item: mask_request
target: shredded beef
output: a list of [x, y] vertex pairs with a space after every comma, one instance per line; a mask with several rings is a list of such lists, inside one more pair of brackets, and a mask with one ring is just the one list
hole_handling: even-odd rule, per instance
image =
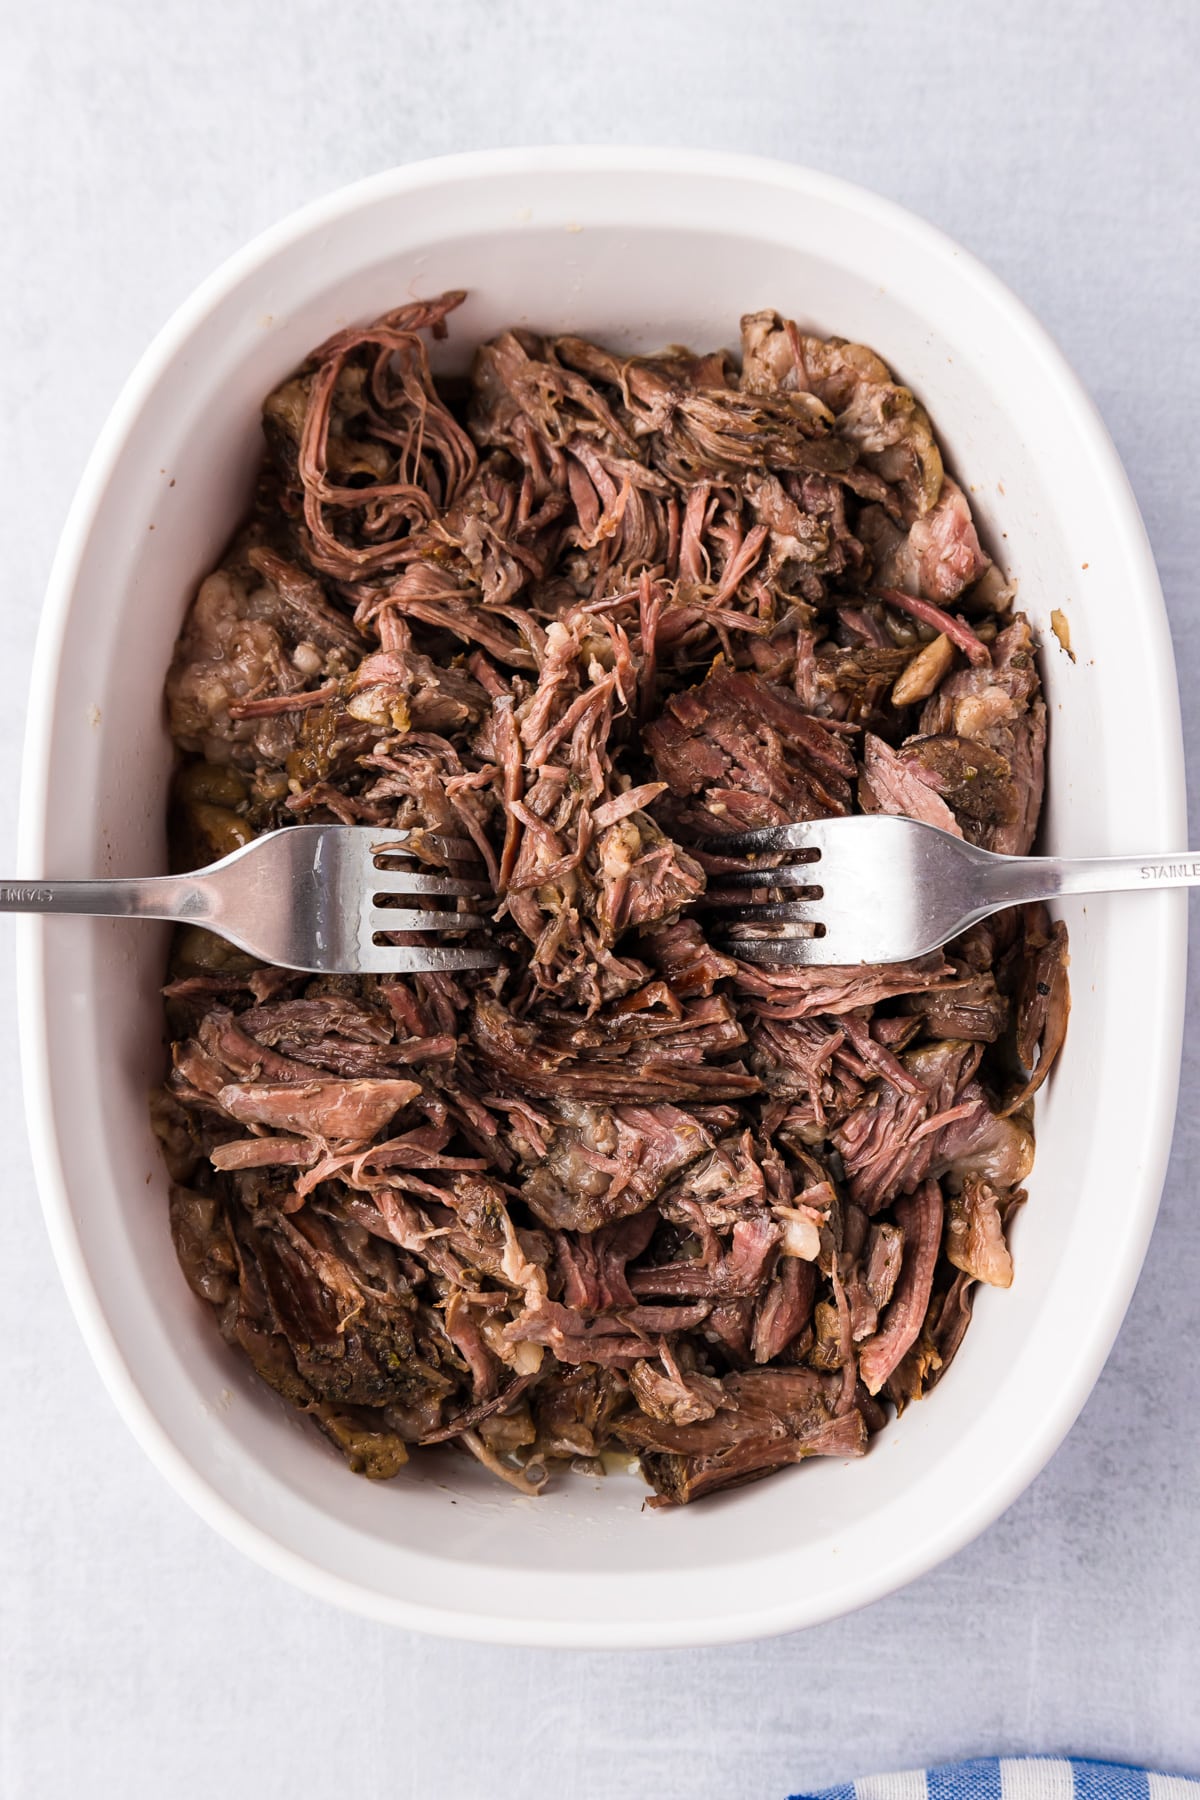
[[416, 1446], [448, 1442], [527, 1495], [564, 1461], [597, 1472], [606, 1448], [636, 1453], [660, 1504], [687, 1502], [817, 1455], [858, 1456], [890, 1415], [941, 1379], [969, 1323], [975, 1286], [1014, 1280], [1007, 1228], [1032, 1161], [1031, 1102], [1062, 1046], [1069, 1008], [1066, 932], [1038, 907], [986, 921], [940, 953], [902, 966], [776, 969], [740, 964], [707, 943], [703, 899], [730, 863], [719, 839], [753, 826], [866, 811], [906, 814], [998, 851], [1028, 851], [1042, 804], [1046, 727], [1031, 631], [978, 540], [965, 491], [945, 473], [928, 414], [873, 352], [761, 311], [742, 321], [742, 354], [621, 356], [577, 338], [513, 329], [478, 349], [467, 390], [432, 375], [426, 347], [464, 297], [454, 292], [337, 333], [267, 399], [255, 510], [189, 608], [166, 682], [169, 721], [180, 755], [169, 818], [175, 866], [189, 868], [297, 819], [402, 828], [432, 869], [471, 859], [490, 884], [500, 973], [320, 979], [262, 967], [194, 926], [178, 934], [166, 996], [173, 1069], [152, 1108], [174, 1183], [169, 1220], [183, 1273], [228, 1342], [362, 1474], [391, 1478]]

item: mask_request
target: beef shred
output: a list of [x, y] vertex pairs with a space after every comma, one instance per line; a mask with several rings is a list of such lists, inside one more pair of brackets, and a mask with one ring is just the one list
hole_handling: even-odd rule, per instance
[[250, 519], [192, 601], [166, 682], [170, 726], [180, 753], [170, 817], [175, 866], [197, 866], [265, 831], [303, 820], [413, 829], [431, 867], [448, 836], [470, 844], [491, 886], [503, 971], [319, 980], [260, 965], [194, 927], [178, 934], [166, 996], [174, 1067], [154, 1107], [172, 1175], [171, 1229], [186, 1279], [260, 1376], [322, 1429], [358, 1472], [391, 1477], [416, 1446], [450, 1442], [527, 1494], [563, 1462], [598, 1472], [606, 1450], [636, 1455], [660, 1503], [689, 1501], [815, 1455], [858, 1456], [888, 1417], [941, 1377], [969, 1321], [973, 1284], [1012, 1281], [1006, 1226], [1032, 1161], [1031, 1100], [1063, 1041], [1068, 1005], [1065, 931], [1036, 907], [990, 919], [938, 954], [907, 965], [846, 969], [749, 967], [710, 946], [700, 905], [727, 832], [861, 810], [913, 815], [997, 851], [1028, 851], [1041, 808], [1046, 722], [1030, 628], [977, 538], [965, 494], [945, 473], [926, 411], [871, 351], [762, 312], [743, 319], [740, 361], [725, 352], [624, 356], [579, 339], [512, 329], [478, 349], [469, 382], [434, 379], [427, 349], [463, 296], [454, 292], [335, 335], [264, 403], [265, 453]]

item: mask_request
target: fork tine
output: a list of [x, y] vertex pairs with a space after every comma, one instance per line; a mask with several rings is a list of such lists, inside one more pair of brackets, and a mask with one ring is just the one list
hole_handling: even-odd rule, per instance
[[716, 922], [718, 928], [729, 929], [743, 924], [752, 925], [768, 922], [780, 924], [798, 922], [813, 924], [820, 922], [820, 915], [824, 909], [821, 895], [809, 899], [797, 901], [758, 903], [733, 909], [721, 915]]
[[781, 965], [834, 964], [837, 958], [829, 952], [825, 937], [803, 936], [792, 936], [767, 940], [719, 939], [714, 946], [739, 959], [750, 963]]
[[406, 894], [440, 896], [463, 896], [478, 897], [489, 892], [487, 881], [482, 875], [476, 880], [425, 873], [412, 869], [382, 870], [373, 868], [367, 872], [364, 884], [372, 894]]
[[489, 922], [480, 915], [439, 910], [369, 907], [369, 928], [373, 931], [388, 931], [461, 930], [485, 928]]
[[789, 887], [816, 888], [818, 884], [814, 863], [792, 864], [769, 868], [753, 867], [738, 870], [722, 871], [714, 880], [719, 887], [754, 888]]
[[479, 848], [468, 838], [433, 832], [421, 828], [375, 831], [368, 827], [352, 827], [357, 853], [369, 862], [380, 857], [400, 856], [415, 858], [417, 853], [413, 846], [418, 843], [422, 849], [428, 849], [438, 857], [451, 862], [480, 862]]
[[[419, 835], [422, 848], [428, 848], [439, 858], [449, 863], [463, 863], [481, 865], [479, 849], [470, 839], [422, 832]], [[373, 852], [377, 858], [391, 854], [387, 850]], [[416, 855], [411, 851], [402, 851], [401, 854]]]
[[362, 946], [359, 956], [359, 969], [365, 973], [412, 973], [465, 970], [500, 966], [501, 958], [496, 949], [453, 946], [377, 945], [371, 944]]
[[708, 838], [703, 843], [703, 849], [714, 855], [746, 855], [772, 853], [787, 850], [812, 851], [818, 857], [821, 851], [821, 835], [819, 822], [795, 822], [785, 826], [764, 827], [733, 835]]
[[[398, 834], [400, 841], [379, 837], [362, 827], [355, 827], [354, 856], [361, 869], [361, 879], [364, 885], [375, 884], [379, 891], [438, 891], [423, 888], [418, 878], [442, 884], [441, 890], [447, 893], [491, 888], [477, 847], [466, 839], [417, 830]], [[422, 849], [428, 849], [452, 872], [444, 875], [437, 865], [419, 857], [410, 844], [419, 837]], [[466, 890], [454, 885], [465, 881], [468, 885]], [[410, 888], [404, 884], [408, 879], [417, 884]]]

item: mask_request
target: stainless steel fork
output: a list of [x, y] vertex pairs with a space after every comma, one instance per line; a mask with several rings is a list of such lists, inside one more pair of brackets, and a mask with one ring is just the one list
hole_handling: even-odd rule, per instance
[[[464, 933], [487, 923], [477, 912], [458, 910], [459, 900], [489, 897], [489, 887], [470, 842], [423, 833], [426, 845], [462, 872], [452, 876], [431, 872], [412, 855], [409, 832], [359, 826], [293, 826], [267, 833], [217, 862], [184, 875], [141, 878], [0, 882], [0, 911], [114, 916], [177, 921], [200, 925], [266, 962], [313, 973], [405, 973], [490, 967], [501, 960], [493, 947], [438, 942], [438, 936]], [[389, 942], [390, 934], [415, 937], [416, 942]]]
[[901, 817], [870, 815], [768, 828], [706, 842], [709, 855], [730, 861], [730, 866], [710, 875], [706, 905], [715, 911], [714, 944], [748, 962], [846, 966], [907, 961], [938, 948], [990, 913], [1012, 905], [1070, 895], [1200, 885], [1200, 857], [1184, 852], [1087, 859], [1007, 856], [985, 851], [931, 825]]

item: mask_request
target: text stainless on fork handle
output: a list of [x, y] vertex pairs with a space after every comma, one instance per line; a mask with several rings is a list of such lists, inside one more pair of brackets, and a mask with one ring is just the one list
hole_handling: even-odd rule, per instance
[[1200, 886], [1200, 856], [1184, 852], [1164, 857], [1145, 855], [1093, 858], [1011, 857], [989, 854], [981, 869], [986, 896], [996, 905], [1017, 904], [1066, 896], [1149, 889]]
[[177, 921], [215, 920], [220, 910], [211, 886], [193, 876], [0, 882], [0, 912], [128, 917]]

